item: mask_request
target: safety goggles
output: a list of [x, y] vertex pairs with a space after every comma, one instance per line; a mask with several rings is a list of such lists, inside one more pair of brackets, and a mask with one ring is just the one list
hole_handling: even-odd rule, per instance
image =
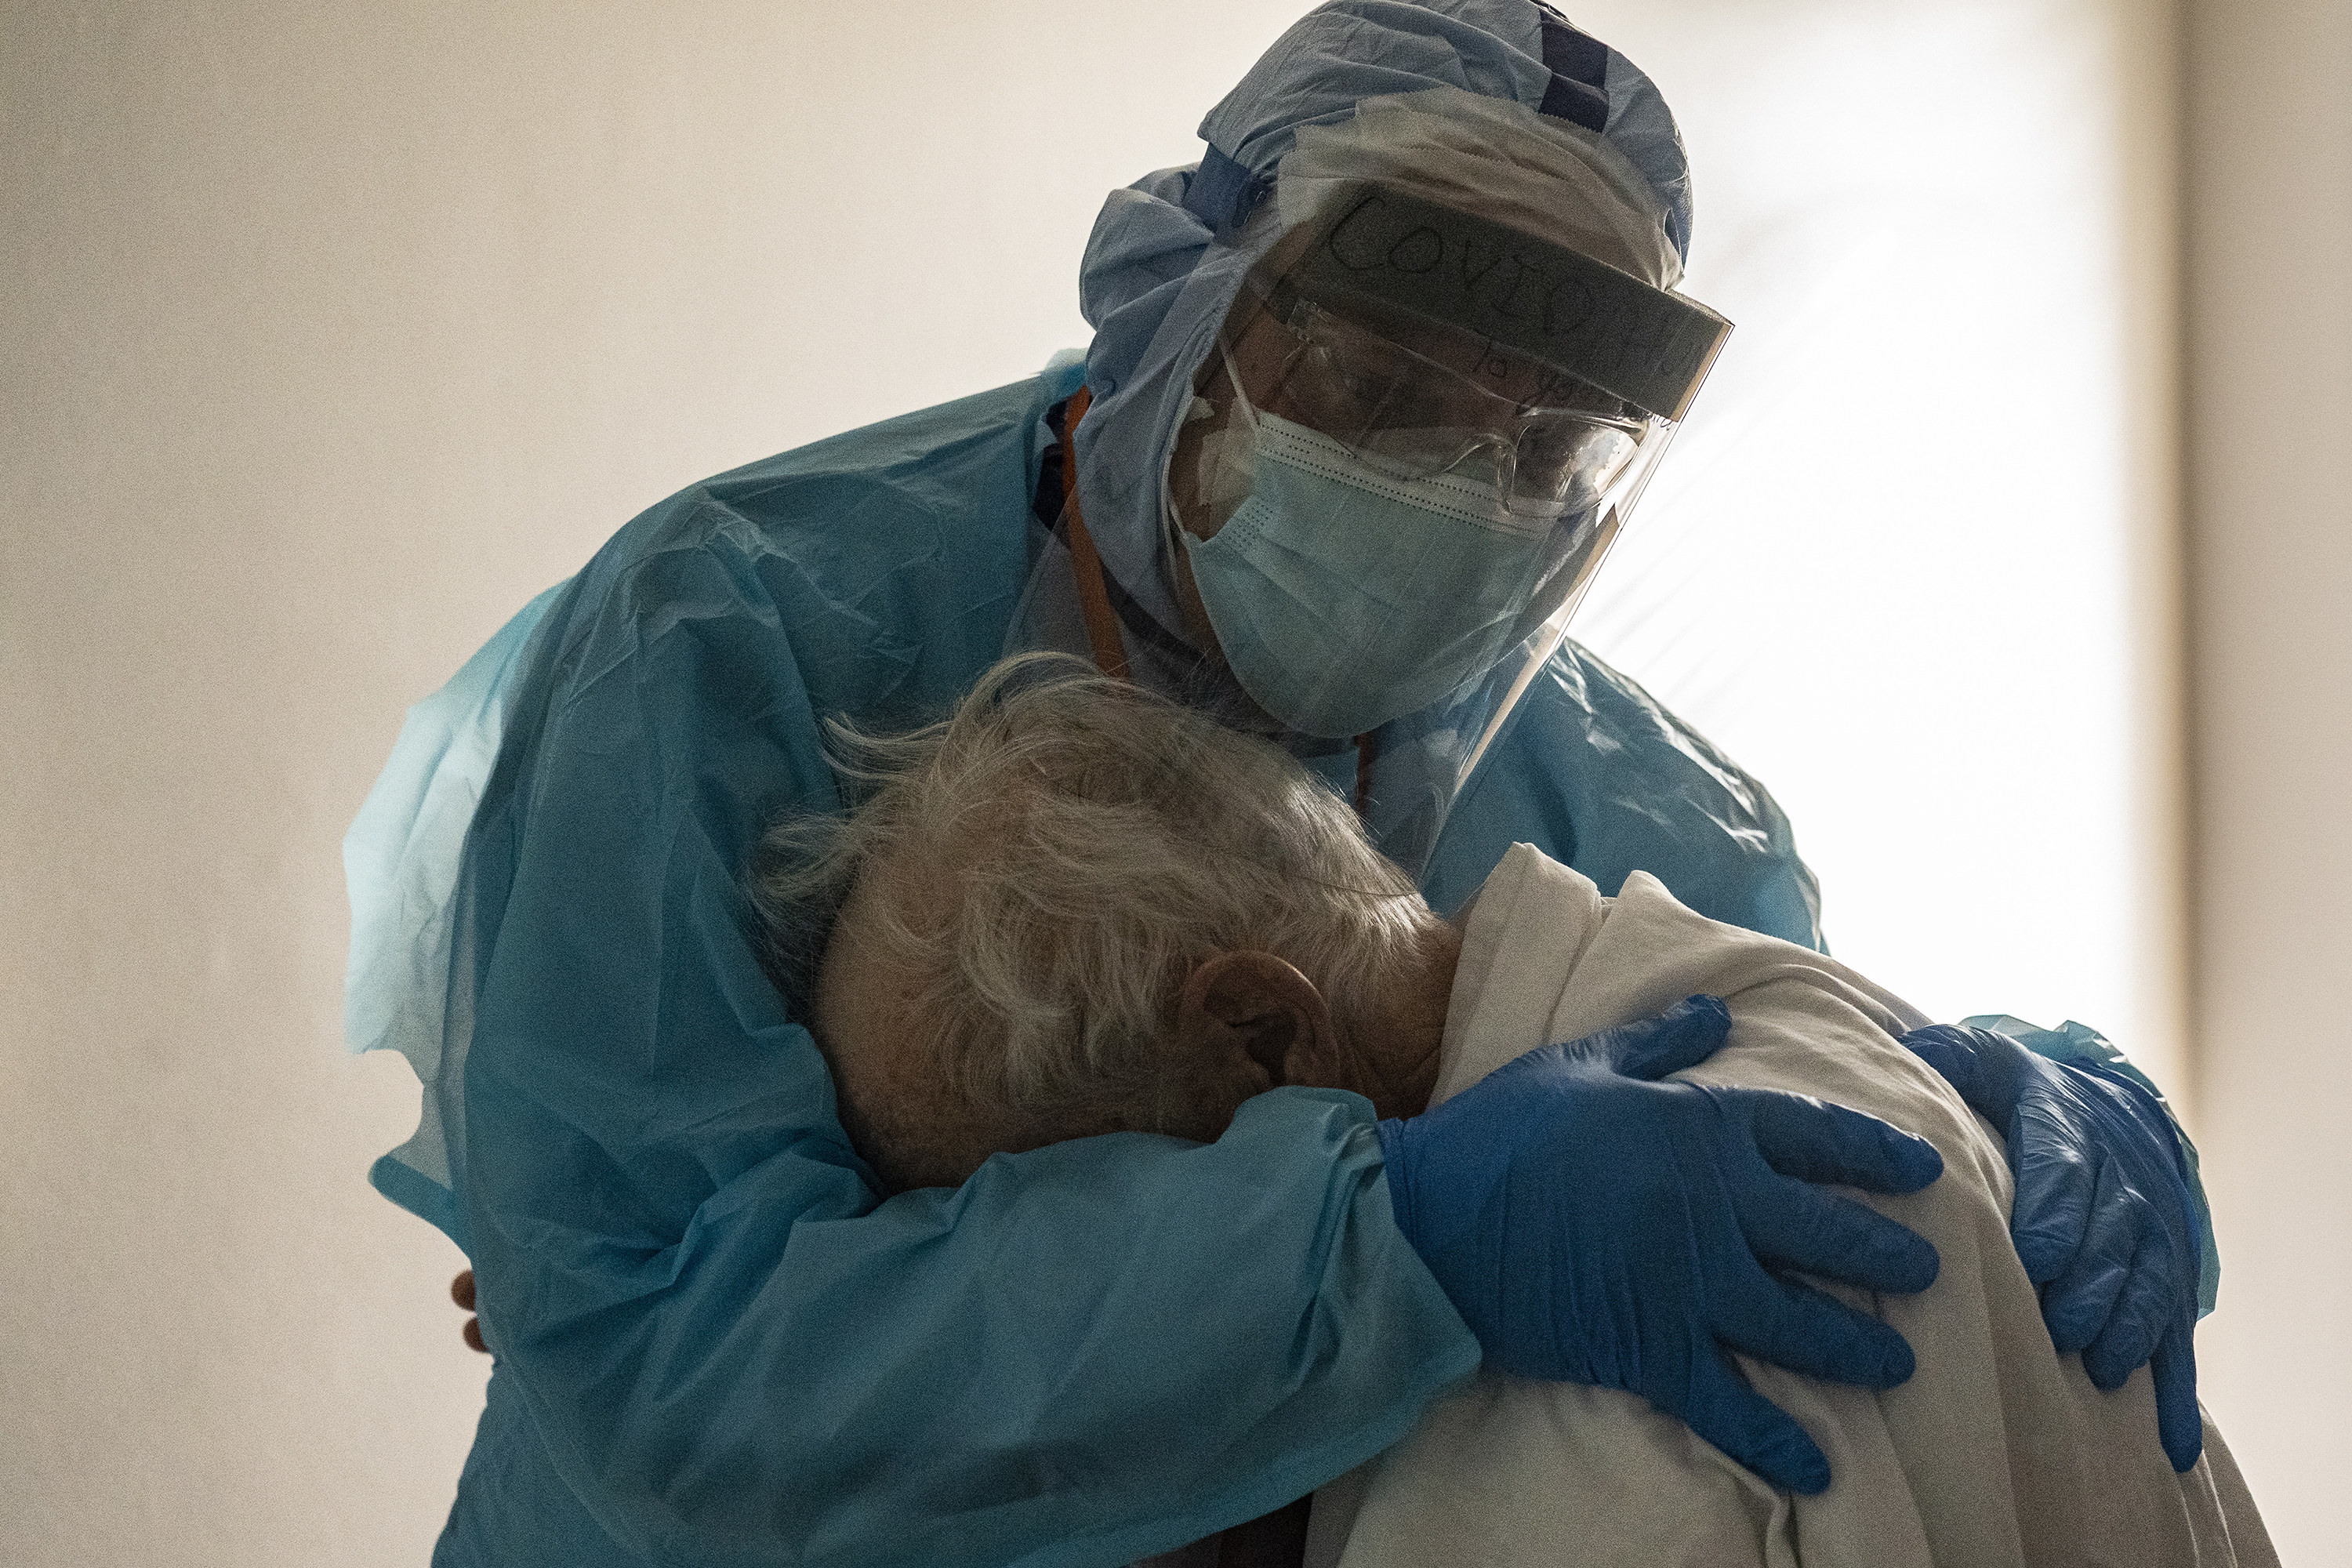
[[1286, 342], [1278, 374], [1255, 392], [1258, 402], [1345, 444], [1368, 468], [1410, 480], [1452, 474], [1493, 485], [1515, 510], [1545, 513], [1584, 508], [1608, 490], [1657, 423], [1625, 401], [1549, 368], [1510, 363], [1489, 343], [1476, 357], [1490, 374], [1465, 373], [1295, 293], [1272, 320]]
[[1368, 463], [1408, 478], [1471, 473], [1497, 481], [1517, 509], [1584, 506], [1638, 468], [1633, 455], [1684, 416], [1732, 327], [1706, 307], [1570, 248], [1378, 181], [1337, 182], [1254, 268], [1244, 293], [1288, 335], [1281, 384], [1252, 387], [1264, 403], [1345, 442]]

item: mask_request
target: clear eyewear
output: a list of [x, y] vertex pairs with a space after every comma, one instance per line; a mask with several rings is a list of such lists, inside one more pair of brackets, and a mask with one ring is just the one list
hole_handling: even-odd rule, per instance
[[1606, 491], [1656, 425], [1633, 406], [1564, 374], [1550, 373], [1526, 399], [1499, 395], [1470, 377], [1301, 298], [1274, 322], [1292, 340], [1270, 405], [1343, 443], [1370, 466], [1406, 479], [1460, 473], [1496, 484], [1513, 508], [1548, 511], [1587, 504]]

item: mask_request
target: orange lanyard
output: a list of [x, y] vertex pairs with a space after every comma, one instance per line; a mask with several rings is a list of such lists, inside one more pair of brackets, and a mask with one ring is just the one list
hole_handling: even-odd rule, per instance
[[[1064, 415], [1062, 442], [1062, 479], [1066, 542], [1072, 555], [1076, 591], [1094, 662], [1106, 676], [1123, 680], [1131, 679], [1124, 641], [1108, 595], [1099, 554], [1083, 521], [1076, 479], [1074, 434], [1090, 402], [1090, 391], [1083, 386], [1068, 402]], [[1354, 806], [1360, 817], [1366, 817], [1370, 805], [1370, 774], [1379, 750], [1377, 731], [1355, 737], [1358, 763]]]
[[1115, 679], [1130, 679], [1129, 666], [1115, 613], [1109, 604], [1098, 553], [1083, 520], [1076, 480], [1075, 432], [1090, 402], [1090, 392], [1083, 387], [1068, 401], [1064, 416], [1062, 445], [1062, 478], [1067, 544], [1071, 552], [1082, 616], [1096, 664], [1104, 674]]

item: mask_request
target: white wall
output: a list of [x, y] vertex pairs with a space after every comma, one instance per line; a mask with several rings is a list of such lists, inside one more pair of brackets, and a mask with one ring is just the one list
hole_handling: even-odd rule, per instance
[[2205, 1399], [2231, 1433], [2288, 1563], [2352, 1563], [2352, 1029], [2340, 1003], [2352, 980], [2352, 851], [2346, 781], [2352, 778], [2352, 8], [2339, 0], [2196, 0], [2189, 6], [2189, 565], [2194, 671], [2195, 899], [2202, 1151], [2225, 1254], [2221, 1307], [2200, 1338]]
[[[309, 6], [285, 1], [94, 6], [34, 1], [0, 9], [0, 1560], [67, 1563], [417, 1563], [446, 1510], [484, 1375], [440, 1296], [456, 1253], [362, 1185], [364, 1165], [413, 1124], [415, 1089], [400, 1062], [336, 1055], [344, 924], [338, 845], [400, 718], [529, 595], [572, 570], [627, 515], [689, 479], [833, 430], [1018, 376], [1082, 336], [1074, 266], [1105, 188], [1197, 153], [1192, 126], [1304, 1], [862, 9], [804, 4]], [[1823, 878], [1839, 948], [1938, 1011], [2001, 1008], [2101, 1022], [2179, 1083], [2168, 740], [2170, 296], [2163, 12], [2150, 0], [1682, 0], [1578, 11], [1658, 76], [1684, 119], [1700, 178], [1696, 291], [1742, 327], [1583, 628], [1777, 786]], [[2016, 474], [1998, 505], [1968, 499], [1989, 439]], [[2252, 1128], [2275, 1089], [2206, 1082]], [[2260, 1228], [2242, 1184], [2223, 1226]]]
[[2178, 759], [2170, 38], [2164, 8], [2133, 0], [1689, 0], [1583, 8], [1588, 23], [1665, 82], [1691, 151], [1698, 204], [1689, 288], [1738, 327], [1619, 552], [1598, 579], [1580, 635], [1636, 676], [1774, 788], [1824, 887], [1824, 924], [1834, 952], [1939, 1018], [2006, 1011], [2048, 1026], [2071, 1016], [2095, 1025], [2183, 1091]]

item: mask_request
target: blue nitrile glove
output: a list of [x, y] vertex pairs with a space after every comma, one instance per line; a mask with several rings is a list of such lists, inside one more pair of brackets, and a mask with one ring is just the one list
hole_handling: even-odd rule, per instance
[[2004, 1131], [2015, 1189], [2011, 1233], [2028, 1276], [2042, 1288], [2044, 1321], [2060, 1354], [2082, 1352], [2084, 1369], [2096, 1386], [2112, 1391], [2143, 1363], [2151, 1364], [2162, 1446], [2177, 1471], [2191, 1468], [2201, 1451], [2201, 1420], [2196, 1398], [2193, 1349], [2201, 1242], [2189, 1194], [2184, 1158], [2165, 1113], [2146, 1090], [2119, 1073], [2048, 1060], [2000, 1033], [1960, 1026], [1936, 1026], [1904, 1036], [1901, 1042], [1952, 1084], [1970, 1108]]
[[1856, 1203], [1806, 1184], [1836, 1182], [1881, 1192], [1916, 1192], [1939, 1175], [1943, 1162], [1930, 1144], [1856, 1112], [1794, 1094], [1652, 1081], [1706, 1059], [1725, 1041], [1730, 1016], [1721, 1000], [1696, 995], [1654, 1017], [1528, 1053], [1422, 1116], [1379, 1124], [1398, 1224], [1477, 1337], [1490, 1366], [1507, 1373], [1635, 1391], [1776, 1486], [1817, 1494], [1831, 1480], [1826, 1458], [1797, 1422], [1748, 1386], [1726, 1352], [1733, 1350], [1819, 1377], [1880, 1389], [1903, 1383], [1915, 1369], [1911, 1349], [1895, 1329], [1774, 1269], [1799, 1269], [1880, 1292], [1917, 1292], [1936, 1278], [1939, 1258], [1925, 1239]]

